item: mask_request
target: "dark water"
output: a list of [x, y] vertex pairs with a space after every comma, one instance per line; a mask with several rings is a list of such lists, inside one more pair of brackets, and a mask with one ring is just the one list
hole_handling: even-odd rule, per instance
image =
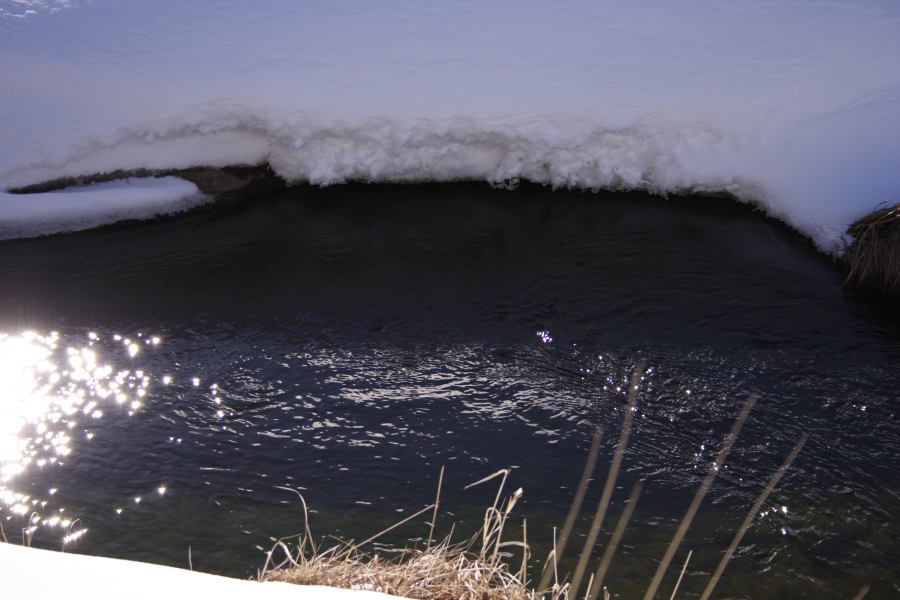
[[[845, 292], [829, 262], [778, 224], [722, 199], [659, 199], [638, 195], [582, 194], [527, 187], [511, 192], [476, 186], [354, 186], [274, 192], [180, 218], [67, 236], [0, 243], [0, 331], [6, 332], [7, 379], [18, 360], [48, 405], [0, 447], [5, 468], [31, 458], [18, 475], [7, 469], [0, 514], [7, 537], [17, 541], [31, 518], [35, 545], [58, 549], [68, 532], [72, 551], [186, 566], [189, 547], [195, 569], [246, 577], [255, 572], [275, 538], [302, 531], [298, 499], [278, 486], [300, 488], [311, 507], [313, 533], [361, 540], [432, 501], [439, 468], [447, 465], [441, 532], [473, 533], [495, 490], [492, 484], [463, 492], [462, 486], [503, 467], [512, 467], [510, 491], [521, 486], [526, 492], [518, 508], [539, 557], [564, 518], [597, 423], [608, 431], [574, 546], [579, 546], [599, 495], [624, 412], [625, 383], [640, 358], [647, 362], [635, 427], [598, 555], [634, 481], [646, 479], [645, 489], [606, 582], [618, 598], [640, 597], [746, 395], [755, 390], [762, 396], [690, 531], [659, 594], [667, 598], [688, 549], [695, 551], [679, 597], [696, 598], [757, 494], [800, 436], [809, 434], [810, 442], [758, 517], [720, 583], [718, 598], [846, 598], [871, 583], [869, 598], [893, 598], [900, 592], [900, 472], [900, 368], [900, 324], [889, 298]], [[384, 544], [407, 545], [427, 534], [424, 516], [384, 538]], [[51, 366], [39, 368], [17, 344], [35, 348]], [[27, 328], [48, 337], [25, 340], [17, 336]]]

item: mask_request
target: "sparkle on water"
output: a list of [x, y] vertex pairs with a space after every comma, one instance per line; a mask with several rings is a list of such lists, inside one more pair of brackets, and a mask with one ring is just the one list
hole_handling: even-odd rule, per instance
[[[326, 190], [311, 188], [243, 203], [232, 218], [212, 218], [206, 213], [164, 223], [8, 245], [0, 255], [0, 316], [4, 317], [3, 405], [0, 467], [5, 467], [0, 515], [9, 541], [19, 542], [28, 528], [37, 547], [58, 548], [64, 536], [89, 528], [72, 546], [87, 553], [185, 567], [184, 549], [192, 546], [195, 567], [238, 577], [249, 576], [279, 536], [302, 530], [302, 511], [281, 485], [303, 490], [320, 533], [360, 540], [395, 522], [393, 511], [432, 503], [438, 470], [447, 464], [441, 522], [461, 532], [480, 524], [487, 488], [463, 491], [463, 486], [501, 467], [512, 467], [510, 486], [527, 490], [519, 506], [537, 557], [548, 553], [554, 528], [564, 520], [597, 424], [606, 431], [594, 478], [572, 535], [586, 533], [618, 438], [635, 360], [647, 360], [632, 432], [606, 523], [612, 525], [631, 483], [648, 482], [608, 577], [622, 598], [645, 592], [647, 563], [658, 559], [728, 434], [739, 405], [751, 390], [761, 395], [681, 547], [696, 550], [683, 582], [688, 597], [703, 573], [711, 572], [756, 496], [802, 434], [810, 441], [757, 516], [721, 585], [727, 597], [851, 598], [866, 583], [872, 600], [897, 596], [898, 429], [896, 313], [876, 299], [846, 294], [831, 266], [781, 229], [749, 213], [696, 199], [658, 201], [522, 189], [499, 196], [472, 186], [375, 188], [390, 201], [373, 203], [366, 186]], [[381, 539], [388, 546], [403, 546], [422, 531], [413, 522]], [[18, 323], [31, 323], [43, 337], [20, 334]]]
[[[23, 534], [31, 537], [41, 528], [59, 529], [63, 545], [72, 544], [88, 532], [78, 519], [65, 515], [66, 509], [50, 500], [59, 491], [57, 487], [47, 488], [46, 497], [17, 490], [16, 482], [30, 470], [57, 468], [64, 465], [72, 452], [74, 436], [82, 436], [90, 442], [97, 434], [91, 427], [110, 410], [118, 411], [124, 417], [132, 417], [141, 408], [155, 377], [133, 363], [144, 346], [157, 347], [162, 341], [159, 336], [147, 337], [139, 333], [134, 339], [116, 334], [109, 339], [123, 351], [110, 361], [100, 349], [102, 337], [90, 331], [81, 344], [73, 344], [56, 332], [43, 335], [30, 330], [17, 335], [0, 333], [0, 440], [0, 518], [7, 522], [17, 518], [23, 520]], [[155, 490], [158, 496], [165, 496], [170, 490], [162, 483]], [[164, 385], [172, 384], [173, 378], [167, 375], [158, 379]], [[120, 515], [124, 509], [116, 506], [115, 512]], [[140, 503], [142, 497], [134, 497], [134, 503]]]

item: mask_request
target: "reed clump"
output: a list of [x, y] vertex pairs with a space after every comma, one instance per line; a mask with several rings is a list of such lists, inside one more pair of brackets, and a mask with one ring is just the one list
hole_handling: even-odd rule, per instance
[[852, 224], [847, 232], [855, 239], [847, 249], [844, 257], [848, 271], [846, 283], [853, 286], [877, 288], [895, 294], [900, 294], [900, 203], [876, 211]]
[[[538, 594], [528, 586], [526, 577], [529, 554], [527, 540], [527, 522], [523, 521], [523, 540], [503, 541], [503, 532], [512, 511], [523, 492], [521, 488], [504, 498], [503, 492], [509, 470], [502, 469], [468, 486], [472, 487], [497, 478], [500, 482], [493, 505], [487, 509], [480, 531], [466, 542], [453, 544], [449, 536], [438, 543], [431, 542], [440, 501], [440, 490], [443, 474], [442, 469], [435, 502], [387, 529], [359, 543], [345, 542], [321, 551], [315, 545], [308, 524], [295, 549], [291, 549], [284, 539], [277, 542], [259, 576], [259, 580], [377, 591], [414, 600], [535, 600], [542, 596], [547, 600], [568, 600], [568, 585], [555, 584], [548, 594]], [[363, 547], [388, 532], [432, 510], [433, 512], [428, 542], [424, 549], [406, 549], [389, 558], [364, 551]], [[514, 555], [510, 548], [517, 548], [521, 561], [517, 569], [509, 561]], [[306, 518], [308, 510], [302, 497], [298, 492]], [[276, 554], [281, 557], [280, 563], [275, 561]]]
[[[640, 496], [644, 482], [636, 482], [595, 569], [590, 569], [630, 436], [638, 394], [645, 368], [640, 360], [632, 376], [622, 426], [600, 500], [573, 573], [559, 575], [558, 566], [568, 543], [572, 540], [573, 529], [594, 471], [603, 431], [598, 427], [570, 510], [559, 536], [554, 527], [553, 546], [539, 573], [540, 580], [536, 587], [528, 578], [529, 553], [527, 521], [522, 521], [522, 540], [507, 541], [502, 538], [512, 511], [523, 492], [521, 488], [504, 497], [504, 488], [510, 471], [504, 468], [466, 487], [472, 487], [496, 480], [500, 482], [492, 505], [486, 510], [480, 531], [466, 542], [454, 545], [449, 537], [438, 543], [432, 541], [440, 503], [443, 472], [442, 468], [434, 503], [360, 543], [344, 542], [324, 550], [317, 548], [309, 528], [307, 507], [301, 493], [286, 487], [300, 498], [306, 523], [304, 533], [278, 541], [269, 553], [259, 580], [377, 591], [414, 600], [607, 600], [611, 597], [604, 583], [611, 563]], [[744, 402], [731, 429], [702, 482], [648, 584], [643, 600], [652, 600], [667, 593], [660, 587], [700, 506], [729, 455], [741, 429], [759, 396], [752, 394]], [[807, 438], [802, 436], [760, 493], [705, 586], [700, 600], [710, 599], [722, 575], [770, 494], [802, 450]], [[362, 549], [368, 544], [388, 532], [430, 511], [431, 525], [425, 547], [403, 550], [388, 558]], [[669, 597], [674, 600], [694, 551], [689, 551]], [[299, 540], [294, 548], [288, 545], [293, 537]], [[860, 590], [860, 599], [868, 590], [868, 586]]]
[[534, 596], [517, 574], [511, 572], [505, 564], [482, 560], [481, 556], [471, 555], [462, 547], [444, 542], [426, 550], [412, 550], [392, 559], [386, 559], [379, 555], [366, 555], [351, 546], [345, 549], [321, 554], [309, 559], [301, 559], [284, 568], [269, 572], [264, 576], [264, 580], [344, 588], [371, 590], [416, 600], [449, 599], [476, 600], [532, 600]]

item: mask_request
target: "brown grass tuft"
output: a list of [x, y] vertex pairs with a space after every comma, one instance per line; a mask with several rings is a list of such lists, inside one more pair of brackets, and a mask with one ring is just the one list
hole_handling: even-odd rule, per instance
[[[291, 548], [285, 539], [278, 541], [270, 552], [259, 580], [377, 591], [416, 600], [594, 600], [599, 596], [607, 600], [611, 597], [604, 583], [607, 571], [637, 503], [643, 483], [635, 484], [624, 510], [609, 540], [595, 573], [591, 574], [583, 591], [581, 584], [595, 550], [602, 520], [608, 506], [626, 448], [639, 387], [644, 370], [642, 361], [637, 366], [633, 375], [622, 429], [601, 499], [575, 572], [570, 580], [567, 573], [560, 578], [558, 563], [565, 541], [569, 537], [594, 467], [601, 434], [597, 431], [575, 499], [559, 543], [554, 529], [553, 548], [541, 572], [543, 579], [536, 589], [528, 579], [529, 552], [526, 521], [522, 522], [522, 540], [503, 541], [503, 532], [511, 513], [523, 493], [522, 488], [503, 496], [510, 469], [501, 469], [471, 484], [466, 489], [492, 481], [500, 482], [492, 505], [486, 510], [481, 528], [468, 542], [454, 544], [449, 537], [439, 543], [433, 543], [432, 536], [437, 518], [444, 473], [442, 467], [435, 502], [360, 543], [342, 542], [324, 551], [317, 548], [309, 528], [307, 506], [301, 494], [290, 488], [280, 488], [294, 493], [300, 498], [306, 523], [296, 547]], [[643, 600], [654, 600], [672, 561], [706, 494], [712, 486], [758, 396], [752, 393], [744, 403], [716, 459], [712, 464], [656, 570]], [[803, 435], [757, 498], [706, 586], [703, 599], [710, 597], [727, 565], [770, 494], [797, 457], [807, 440]], [[363, 551], [362, 547], [390, 531], [429, 512], [432, 512], [427, 543], [422, 547], [393, 552], [391, 557]], [[692, 555], [690, 551], [669, 597], [674, 600]], [[869, 590], [860, 590], [857, 600]]]
[[896, 294], [900, 294], [900, 204], [893, 205], [876, 211], [851, 225], [847, 232], [855, 238], [845, 254], [845, 260], [849, 270], [846, 280], [846, 285], [874, 287]]
[[282, 581], [296, 584], [323, 585], [342, 588], [373, 590], [417, 600], [447, 599], [472, 600], [533, 600], [534, 594], [507, 565], [467, 551], [465, 547], [444, 542], [425, 550], [409, 550], [392, 559], [387, 559], [377, 554], [367, 556], [352, 546], [323, 553], [312, 558], [295, 560], [287, 567], [268, 572], [263, 578], [270, 581]]
[[[321, 552], [316, 548], [307, 523], [294, 551], [282, 540], [271, 550], [259, 580], [276, 581], [305, 585], [322, 585], [341, 588], [371, 590], [417, 600], [568, 600], [569, 586], [556, 584], [542, 595], [527, 587], [527, 566], [530, 555], [527, 542], [527, 523], [523, 521], [523, 539], [519, 541], [503, 541], [503, 532], [510, 514], [523, 493], [521, 487], [504, 499], [503, 492], [510, 470], [502, 469], [466, 487], [472, 487], [499, 478], [500, 482], [493, 505], [487, 509], [480, 531], [467, 542], [454, 544], [449, 537], [434, 545], [430, 537], [425, 549], [408, 549], [398, 552], [391, 558], [363, 552], [360, 548], [391, 530], [429, 511], [435, 510], [430, 527], [433, 533], [443, 476], [442, 468], [436, 502], [360, 543], [345, 542]], [[506, 561], [515, 557], [507, 548], [515, 548], [521, 556], [521, 565], [516, 570]], [[280, 563], [273, 563], [273, 554], [280, 551], [283, 557]], [[307, 517], [306, 504], [299, 492], [292, 490], [299, 496]]]

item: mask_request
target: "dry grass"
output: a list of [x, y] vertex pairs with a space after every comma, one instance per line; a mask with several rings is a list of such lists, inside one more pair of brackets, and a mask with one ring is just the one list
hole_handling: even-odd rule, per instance
[[[472, 487], [496, 480], [499, 484], [492, 506], [486, 510], [481, 530], [465, 543], [455, 544], [448, 538], [437, 544], [431, 539], [437, 517], [443, 478], [442, 468], [435, 502], [361, 543], [340, 543], [323, 551], [316, 547], [307, 520], [304, 533], [297, 536], [298, 544], [292, 549], [286, 539], [275, 543], [259, 576], [260, 580], [378, 591], [417, 600], [594, 600], [599, 597], [609, 600], [610, 595], [603, 583], [608, 568], [640, 495], [642, 482], [635, 485], [596, 569], [581, 590], [581, 580], [594, 553], [597, 536], [612, 494], [627, 443], [643, 368], [640, 363], [633, 376], [621, 432], [602, 496], [573, 577], [559, 576], [558, 563], [566, 540], [571, 536], [575, 513], [579, 511], [588, 484], [592, 479], [601, 433], [597, 432], [568, 518], [558, 545], [554, 528], [553, 547], [543, 567], [541, 583], [535, 588], [528, 578], [528, 566], [531, 558], [527, 538], [527, 523], [522, 521], [522, 540], [503, 541], [503, 533], [514, 507], [523, 493], [522, 488], [503, 496], [509, 470], [502, 469], [466, 487]], [[752, 393], [744, 403], [715, 461], [711, 466], [656, 570], [644, 596], [645, 600], [656, 599], [663, 578], [698, 509], [730, 451], [758, 396]], [[366, 545], [388, 532], [425, 514], [432, 511], [428, 542], [420, 549], [408, 549], [392, 554], [391, 558], [363, 550]], [[715, 572], [708, 580], [703, 599], [711, 596], [725, 568], [767, 498], [799, 453], [807, 439], [803, 436], [757, 498]], [[674, 600], [693, 551], [689, 552], [669, 598]], [[297, 490], [282, 488], [298, 494], [303, 508], [304, 518], [308, 517], [305, 501]]]
[[[529, 588], [526, 578], [529, 554], [527, 539], [527, 522], [523, 521], [523, 539], [519, 541], [503, 541], [503, 532], [512, 511], [523, 492], [521, 488], [504, 498], [503, 493], [509, 470], [502, 469], [466, 487], [472, 487], [496, 479], [500, 480], [494, 504], [486, 511], [481, 530], [467, 542], [454, 544], [449, 537], [436, 544], [430, 537], [425, 549], [407, 549], [390, 558], [364, 552], [362, 548], [382, 535], [417, 517], [434, 510], [431, 526], [432, 533], [440, 499], [440, 482], [436, 502], [361, 543], [342, 543], [321, 552], [316, 548], [307, 522], [306, 530], [299, 538], [299, 546], [293, 550], [283, 540], [278, 542], [270, 553], [259, 579], [309, 585], [323, 585], [341, 588], [372, 590], [416, 600], [534, 600], [542, 595]], [[555, 583], [546, 596], [551, 600], [567, 600], [569, 586]], [[509, 548], [517, 549], [521, 560], [517, 569], [507, 562], [516, 555]], [[276, 553], [283, 557], [279, 563], [273, 563]], [[298, 492], [306, 518], [306, 504]]]
[[878, 210], [853, 224], [847, 231], [855, 238], [844, 256], [849, 270], [846, 280], [847, 285], [873, 287], [900, 295], [900, 203]]
[[373, 590], [413, 599], [507, 600], [530, 600], [535, 596], [515, 573], [510, 572], [505, 564], [498, 564], [470, 556], [463, 547], [441, 543], [427, 550], [412, 550], [390, 561], [376, 554], [371, 556], [363, 554], [352, 548], [325, 553], [312, 559], [297, 561], [288, 568], [269, 572], [264, 579], [300, 584], [323, 585], [344, 588]]

